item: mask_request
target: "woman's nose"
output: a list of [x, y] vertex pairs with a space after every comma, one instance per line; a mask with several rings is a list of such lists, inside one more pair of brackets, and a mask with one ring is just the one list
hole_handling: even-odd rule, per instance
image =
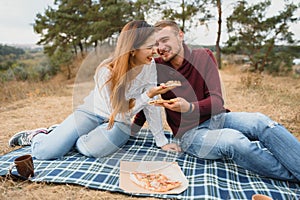
[[157, 52], [157, 48], [158, 47], [154, 46], [152, 48], [152, 54], [155, 54]]

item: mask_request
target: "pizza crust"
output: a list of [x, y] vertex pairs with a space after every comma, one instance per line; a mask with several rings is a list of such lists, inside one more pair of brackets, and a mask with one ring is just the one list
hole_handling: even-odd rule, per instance
[[167, 87], [177, 87], [182, 85], [180, 81], [172, 80], [168, 81], [165, 83], [159, 85], [163, 85]]

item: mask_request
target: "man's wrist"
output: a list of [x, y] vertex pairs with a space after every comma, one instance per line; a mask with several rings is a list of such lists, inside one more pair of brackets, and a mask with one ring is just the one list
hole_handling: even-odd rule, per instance
[[189, 105], [189, 109], [186, 113], [185, 111], [185, 114], [189, 114], [193, 112], [194, 108], [193, 102], [192, 104], [190, 101]]

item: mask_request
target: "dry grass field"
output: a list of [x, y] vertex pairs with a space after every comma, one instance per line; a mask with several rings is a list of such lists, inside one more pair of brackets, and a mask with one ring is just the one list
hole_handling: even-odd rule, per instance
[[[73, 106], [73, 86], [72, 81], [64, 81], [60, 78], [56, 78], [46, 83], [12, 83], [0, 85], [0, 145], [0, 153], [2, 155], [14, 149], [7, 146], [8, 139], [16, 132], [27, 129], [34, 129], [40, 127], [46, 127], [53, 124], [59, 123], [72, 112]], [[300, 79], [289, 77], [272, 77], [268, 75], [259, 76], [248, 74], [243, 72], [236, 66], [228, 66], [220, 71], [223, 85], [224, 96], [226, 105], [231, 111], [238, 111], [261, 112], [268, 115], [272, 118], [285, 126], [300, 140]], [[80, 186], [68, 185], [62, 185], [16, 181], [1, 177], [0, 180], [0, 199], [7, 200], [24, 199], [120, 199], [138, 199], [138, 198], [120, 194], [88, 189]], [[142, 198], [145, 199], [154, 199], [152, 198]]]

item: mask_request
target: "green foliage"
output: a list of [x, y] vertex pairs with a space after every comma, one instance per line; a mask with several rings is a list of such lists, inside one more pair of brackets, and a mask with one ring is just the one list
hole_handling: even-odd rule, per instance
[[[100, 43], [120, 32], [121, 28], [129, 21], [134, 20], [144, 20], [146, 15], [151, 15], [151, 12], [159, 11], [163, 13], [164, 17], [180, 21], [183, 29], [187, 29], [186, 22], [190, 24], [194, 21], [198, 23], [213, 17], [209, 14], [209, 10], [205, 6], [208, 0], [184, 0], [180, 3], [176, 2], [171, 3], [163, 0], [138, 0], [134, 1], [124, 0], [112, 0], [98, 1], [88, 0], [84, 1], [80, 0], [55, 0], [56, 9], [50, 8], [46, 9], [44, 14], [37, 14], [34, 25], [34, 31], [42, 37], [37, 43], [47, 47], [45, 52], [50, 56], [60, 47], [67, 48], [65, 47], [73, 48], [73, 52], [77, 55], [78, 49], [82, 52], [87, 49], [93, 44], [95, 48]], [[180, 9], [177, 9], [177, 4]]]
[[57, 72], [57, 68], [52, 67], [48, 60], [39, 52], [41, 50], [32, 49], [34, 50], [25, 50], [17, 48], [10, 46], [2, 46], [0, 45], [2, 49], [0, 57], [2, 59], [0, 63], [0, 82], [4, 82], [16, 80], [17, 81], [41, 81], [46, 80], [53, 76]]
[[172, 4], [166, 1], [162, 1], [161, 7], [164, 19], [169, 19], [177, 21], [179, 21], [182, 30], [185, 31], [189, 30], [192, 26], [192, 25], [195, 20], [197, 25], [198, 25], [198, 23], [202, 24], [206, 21], [212, 18], [212, 16], [209, 9], [207, 9], [208, 2], [211, 2], [208, 0], [182, 0], [180, 1], [172, 2]]
[[12, 46], [4, 45], [0, 44], [0, 71], [7, 70], [16, 63], [17, 60], [21, 58], [25, 53], [25, 52], [23, 49], [14, 47]]
[[51, 66], [49, 62], [44, 62], [42, 63], [36, 63], [38, 64], [32, 66], [24, 65], [23, 63], [17, 64], [16, 64], [8, 69], [0, 73], [0, 82], [4, 82], [16, 80], [17, 81], [43, 81], [48, 80], [54, 75], [57, 73], [57, 69]]
[[272, 74], [281, 75], [285, 75], [289, 73], [292, 69], [293, 62], [293, 58], [294, 58], [290, 52], [286, 51], [279, 51], [270, 56], [270, 57], [274, 58], [275, 57], [277, 58], [275, 59], [270, 60], [270, 62], [266, 64], [266, 71], [267, 71]]
[[238, 2], [231, 16], [227, 17], [227, 25], [229, 36], [226, 46], [228, 46], [222, 51], [229, 53], [240, 53], [248, 56], [254, 71], [262, 71], [266, 70], [272, 73], [286, 72], [290, 70], [293, 57], [287, 51], [275, 52], [275, 43], [286, 43], [290, 45], [294, 44], [293, 34], [289, 29], [289, 24], [300, 20], [292, 14], [300, 7], [294, 4], [286, 2], [284, 10], [279, 12], [279, 14], [268, 18], [266, 16], [266, 10], [271, 4], [271, 0], [266, 0], [262, 2], [249, 6], [247, 2], [243, 0]]
[[51, 61], [51, 65], [57, 70], [60, 66], [67, 67], [68, 73], [68, 77], [70, 77], [71, 59], [80, 51], [83, 56], [92, 45], [96, 48], [99, 43], [105, 42], [108, 38], [112, 38], [121, 31], [122, 27], [129, 21], [136, 19], [144, 19], [146, 14], [153, 6], [157, 6], [154, 0], [147, 1], [145, 0], [129, 1], [125, 0], [112, 0], [98, 1], [88, 0], [84, 1], [80, 0], [56, 0], [54, 2], [56, 9], [48, 7], [43, 14], [37, 14], [34, 25], [34, 31], [42, 37], [37, 43], [44, 46], [44, 51], [49, 57]]
[[66, 68], [67, 72], [67, 76], [69, 80], [71, 77], [71, 65], [74, 58], [74, 54], [71, 52], [70, 48], [66, 48], [60, 47], [51, 55], [50, 60], [50, 64], [52, 67], [52, 73], [55, 74], [60, 70]]
[[28, 72], [25, 67], [25, 66], [21, 64], [19, 65], [18, 65], [12, 68], [14, 76], [14, 79], [18, 81], [22, 81], [27, 80], [28, 76]]
[[58, 70], [58, 69], [51, 65], [50, 62], [42, 62], [44, 63], [40, 63], [40, 64], [33, 67], [32, 70], [33, 73], [30, 73], [31, 79], [32, 80], [36, 80], [43, 81], [48, 80], [56, 74], [57, 74]]
[[[123, 0], [115, 1], [116, 0], [96, 1], [88, 0], [84, 1], [80, 0], [56, 0], [55, 3], [58, 9], [49, 8], [45, 11], [44, 15], [38, 14], [35, 21], [34, 28], [35, 32], [41, 35], [41, 40], [37, 43], [48, 47], [46, 53], [50, 56], [59, 48], [73, 48], [73, 52], [77, 55], [78, 49], [82, 52], [87, 49], [92, 44], [97, 47], [98, 42], [101, 42], [110, 37], [114, 34], [119, 32], [126, 23], [134, 18], [133, 10], [135, 10], [134, 3]], [[141, 9], [143, 1], [140, 0], [136, 2], [138, 3]], [[135, 13], [140, 18], [142, 18], [140, 11]]]
[[58, 70], [59, 70], [61, 65], [67, 65], [71, 64], [73, 57], [74, 57], [72, 52], [67, 48], [66, 49], [59, 47], [61, 48], [56, 49], [56, 50], [52, 56], [50, 58], [50, 62], [52, 66]]
[[17, 56], [19, 56], [25, 53], [25, 51], [23, 49], [10, 46], [6, 45], [4, 45], [0, 44], [0, 56], [4, 56], [8, 55], [13, 54]]
[[136, 0], [132, 7], [131, 6], [133, 18], [136, 20], [145, 20], [145, 16], [148, 12], [149, 13], [154, 10], [158, 10], [159, 9], [161, 4], [160, 3], [155, 1], [156, 0]]

